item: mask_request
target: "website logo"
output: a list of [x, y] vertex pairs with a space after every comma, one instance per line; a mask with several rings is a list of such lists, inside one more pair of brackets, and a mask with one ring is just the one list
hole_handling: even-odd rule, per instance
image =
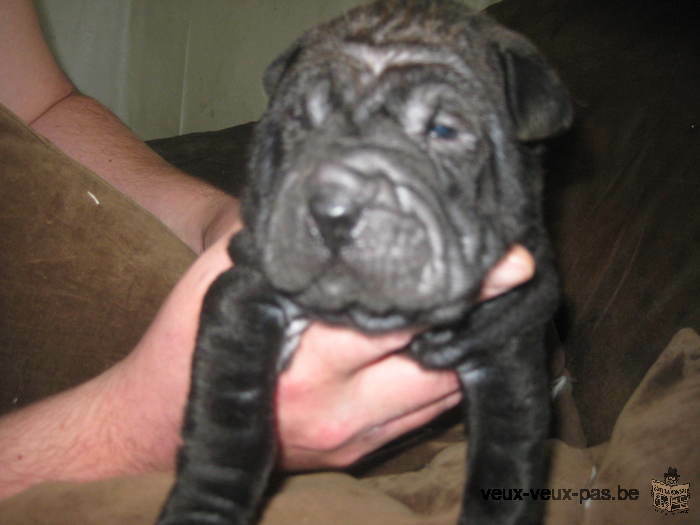
[[667, 514], [686, 513], [689, 511], [690, 488], [690, 483], [681, 483], [679, 474], [676, 468], [670, 467], [664, 475], [663, 481], [651, 479], [651, 493], [653, 500], [653, 506], [656, 511]]

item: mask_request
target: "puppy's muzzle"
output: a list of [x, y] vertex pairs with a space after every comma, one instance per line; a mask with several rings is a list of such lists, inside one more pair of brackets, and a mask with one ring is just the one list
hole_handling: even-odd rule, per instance
[[436, 304], [445, 305], [457, 300], [464, 301], [477, 280], [466, 273], [460, 235], [451, 228], [442, 206], [444, 197], [426, 182], [437, 180], [427, 159], [401, 150], [353, 144], [349, 148], [347, 142], [341, 147], [324, 141], [311, 147], [316, 158], [289, 170], [287, 183], [275, 201], [267, 228], [265, 271], [274, 286], [293, 295], [298, 303], [312, 310], [335, 312], [349, 310], [385, 316], [399, 311], [409, 319], [416, 312], [430, 311]]
[[359, 221], [365, 207], [371, 201], [371, 196], [367, 190], [369, 184], [360, 173], [348, 166], [334, 163], [326, 163], [321, 165], [309, 179], [307, 185], [309, 215], [314, 221], [312, 228], [333, 255], [337, 256], [340, 250], [352, 242], [354, 230]]

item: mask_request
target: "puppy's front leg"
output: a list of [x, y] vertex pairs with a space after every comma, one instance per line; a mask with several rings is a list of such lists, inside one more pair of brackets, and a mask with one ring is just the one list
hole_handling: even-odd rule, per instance
[[503, 349], [487, 361], [467, 364], [457, 369], [464, 392], [465, 417], [469, 424], [468, 480], [465, 489], [464, 505], [460, 525], [539, 525], [542, 517], [542, 504], [530, 495], [531, 490], [543, 487], [546, 480], [547, 467], [544, 442], [548, 432], [550, 407], [549, 402], [542, 329], [537, 328], [523, 336], [511, 339]]
[[240, 525], [250, 523], [254, 517], [275, 458], [274, 401], [278, 357], [286, 326], [284, 312], [257, 272], [239, 267], [222, 274], [209, 289], [204, 301], [193, 367], [192, 383], [183, 432], [184, 444], [178, 457], [177, 480], [159, 519], [158, 525], [192, 525], [205, 523], [211, 525]]

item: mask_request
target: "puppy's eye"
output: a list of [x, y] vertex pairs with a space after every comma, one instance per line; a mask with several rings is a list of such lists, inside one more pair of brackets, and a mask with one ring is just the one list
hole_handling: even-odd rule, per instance
[[435, 123], [428, 125], [428, 132], [429, 136], [435, 138], [443, 140], [453, 140], [457, 138], [458, 134], [457, 129], [447, 125]]

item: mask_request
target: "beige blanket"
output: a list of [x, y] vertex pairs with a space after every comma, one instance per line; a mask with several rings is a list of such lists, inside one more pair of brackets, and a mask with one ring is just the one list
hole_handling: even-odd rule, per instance
[[[643, 380], [621, 414], [609, 443], [593, 448], [578, 448], [559, 439], [551, 440], [552, 470], [548, 485], [551, 500], [547, 504], [546, 525], [697, 525], [700, 521], [700, 497], [696, 496], [700, 481], [700, 451], [697, 446], [700, 426], [700, 335], [686, 328], [676, 335]], [[403, 456], [360, 479], [344, 473], [316, 473], [288, 477], [271, 499], [263, 515], [263, 525], [303, 524], [316, 525], [411, 525], [418, 524], [445, 525], [455, 523], [460, 501], [466, 441], [459, 439], [455, 442], [456, 431], [405, 451]], [[173, 477], [164, 474], [110, 480], [86, 484], [58, 483], [41, 485], [0, 503], [0, 523], [4, 525], [144, 525], [153, 523]], [[678, 479], [664, 479], [670, 467], [677, 469]]]

